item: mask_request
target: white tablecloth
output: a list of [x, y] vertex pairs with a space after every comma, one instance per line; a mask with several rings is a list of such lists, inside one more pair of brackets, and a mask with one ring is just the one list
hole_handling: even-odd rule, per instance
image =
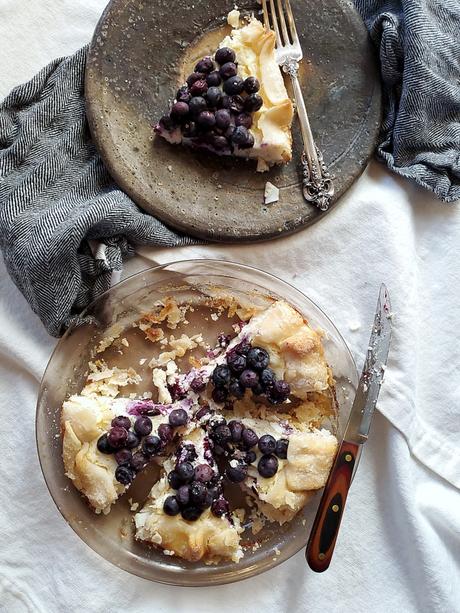
[[[262, 611], [413, 612], [460, 612], [460, 407], [459, 350], [460, 304], [457, 292], [460, 269], [460, 207], [439, 203], [431, 195], [388, 173], [374, 161], [336, 210], [312, 228], [276, 242], [246, 246], [221, 245], [143, 251], [126, 265], [125, 276], [153, 263], [192, 257], [220, 257], [252, 264], [285, 278], [311, 296], [335, 321], [361, 365], [365, 351], [379, 283], [385, 280], [392, 296], [395, 328], [391, 354], [373, 430], [352, 488], [332, 566], [328, 572], [317, 576], [307, 568], [302, 553], [262, 576], [233, 585], [216, 588], [182, 589], [149, 583], [113, 567], [87, 548], [63, 521], [48, 494], [39, 469], [34, 440], [34, 410], [39, 381], [55, 343], [44, 330], [0, 263], [0, 450], [0, 611], [7, 613], [79, 611], [148, 611], [229, 612], [242, 607]], [[88, 41], [106, 0], [0, 0], [0, 96], [31, 76], [52, 58], [70, 53]]]

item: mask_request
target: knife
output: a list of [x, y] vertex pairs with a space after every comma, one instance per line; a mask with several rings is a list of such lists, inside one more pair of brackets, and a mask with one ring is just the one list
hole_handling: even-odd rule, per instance
[[337, 453], [320, 502], [306, 549], [306, 558], [310, 568], [316, 572], [323, 572], [329, 567], [333, 553], [349, 489], [358, 464], [363, 444], [367, 441], [374, 411], [382, 382], [391, 339], [391, 304], [386, 286], [381, 284], [373, 326], [363, 369], [342, 442]]

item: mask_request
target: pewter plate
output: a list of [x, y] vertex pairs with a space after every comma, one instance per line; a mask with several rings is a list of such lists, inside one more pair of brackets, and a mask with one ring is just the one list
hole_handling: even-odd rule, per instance
[[[142, 208], [175, 229], [200, 238], [217, 241], [251, 241], [268, 239], [291, 233], [317, 221], [325, 214], [304, 201], [301, 190], [301, 142], [297, 119], [293, 126], [294, 146], [292, 163], [256, 174], [255, 162], [215, 156], [172, 145], [153, 135], [152, 126], [167, 109], [178, 87], [200, 57], [213, 52], [230, 28], [226, 24], [226, 15], [234, 7], [234, 0], [195, 0], [189, 2], [166, 0], [112, 0], [99, 20], [89, 52], [85, 84], [89, 125], [96, 145], [111, 174], [124, 191]], [[337, 204], [341, 196], [360, 175], [374, 149], [380, 123], [381, 101], [379, 79], [374, 56], [364, 25], [351, 3], [345, 0], [291, 0], [305, 58], [301, 65], [300, 78], [315, 139], [335, 177], [336, 197], [329, 211]], [[280, 200], [265, 207], [263, 197], [266, 180], [280, 187]], [[260, 6], [253, 0], [238, 2], [240, 10], [259, 14]]]

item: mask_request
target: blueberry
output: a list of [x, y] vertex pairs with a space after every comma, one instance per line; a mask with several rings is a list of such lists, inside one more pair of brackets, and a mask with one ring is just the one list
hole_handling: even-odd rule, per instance
[[131, 421], [129, 417], [125, 416], [119, 416], [112, 419], [111, 426], [114, 427], [119, 427], [128, 430], [131, 428]]
[[137, 472], [141, 471], [146, 465], [148, 463], [149, 459], [145, 454], [139, 451], [135, 452], [132, 456], [131, 463], [131, 467]]
[[206, 387], [206, 383], [201, 376], [196, 376], [192, 381], [190, 385], [191, 389], [196, 393], [202, 392], [205, 388]]
[[206, 76], [206, 81], [209, 87], [216, 87], [220, 85], [222, 81], [222, 79], [220, 75], [218, 70], [215, 70], [211, 72]]
[[205, 484], [200, 482], [196, 481], [191, 484], [190, 489], [190, 500], [191, 504], [200, 507], [205, 503], [207, 490]]
[[110, 446], [115, 449], [119, 449], [125, 446], [126, 441], [128, 436], [128, 432], [125, 428], [121, 427], [112, 427], [108, 433], [107, 440]]
[[192, 137], [196, 137], [198, 134], [198, 129], [195, 122], [194, 121], [190, 121], [185, 124], [183, 128], [183, 132], [184, 136], [192, 138]]
[[245, 110], [251, 113], [259, 110], [263, 105], [263, 101], [262, 97], [258, 94], [254, 93], [247, 96], [245, 100], [244, 106]]
[[212, 143], [214, 147], [218, 150], [222, 150], [229, 146], [229, 144], [227, 138], [225, 138], [225, 136], [218, 135], [214, 135], [212, 139]]
[[145, 436], [150, 434], [152, 430], [152, 422], [150, 418], [145, 416], [138, 416], [134, 424], [134, 429], [136, 433], [140, 436]]
[[246, 478], [247, 474], [247, 465], [243, 464], [239, 464], [236, 466], [228, 466], [226, 470], [226, 475], [229, 480], [234, 483], [240, 483]]
[[260, 83], [259, 83], [258, 79], [253, 76], [249, 76], [251, 77], [246, 78], [244, 82], [244, 91], [245, 91], [249, 94], [253, 94], [259, 91], [260, 87]]
[[227, 425], [227, 420], [221, 415], [216, 415], [212, 418], [210, 426], [215, 430], [218, 426], [223, 425]]
[[190, 92], [192, 96], [202, 96], [206, 93], [208, 89], [208, 85], [206, 81], [204, 79], [200, 79], [200, 80], [194, 82], [190, 88]]
[[228, 354], [227, 359], [227, 363], [231, 371], [235, 374], [240, 374], [246, 367], [246, 357], [237, 353], [233, 351]]
[[180, 507], [178, 502], [176, 496], [171, 495], [166, 498], [163, 505], [163, 509], [166, 514], [170, 516], [174, 516], [178, 514], [180, 511]]
[[228, 365], [217, 365], [212, 374], [212, 380], [213, 384], [217, 387], [225, 387], [229, 384], [231, 374]]
[[225, 132], [225, 136], [230, 140], [231, 143], [231, 139], [234, 131], [235, 131], [235, 127], [234, 125], [230, 125]]
[[189, 107], [190, 113], [195, 116], [196, 116], [203, 111], [207, 109], [207, 104], [205, 99], [201, 96], [195, 96], [190, 100]]
[[194, 476], [195, 480], [201, 482], [206, 483], [210, 481], [214, 476], [214, 472], [211, 467], [207, 464], [200, 464], [195, 467]]
[[224, 515], [229, 513], [229, 506], [227, 501], [223, 498], [219, 498], [213, 502], [211, 506], [211, 512], [217, 517], [221, 517]]
[[98, 439], [97, 444], [97, 448], [101, 453], [108, 454], [114, 453], [115, 449], [112, 447], [108, 441], [108, 435], [109, 434], [105, 433]]
[[222, 65], [228, 62], [235, 62], [236, 56], [235, 52], [231, 49], [227, 47], [224, 47], [217, 50], [215, 57], [216, 62]]
[[[239, 94], [243, 91], [243, 82], [242, 78], [237, 75], [232, 76], [225, 81], [223, 85], [224, 92], [230, 95], [234, 95]], [[255, 97], [258, 94], [254, 94]]]
[[195, 521], [201, 516], [202, 512], [202, 510], [195, 506], [188, 506], [183, 509], [182, 508], [181, 514], [183, 518], [184, 519], [188, 521]]
[[222, 447], [225, 447], [226, 443], [230, 441], [232, 437], [231, 431], [228, 425], [220, 424], [213, 430], [212, 435], [214, 442]]
[[202, 419], [202, 418], [210, 413], [210, 409], [208, 405], [205, 405], [199, 409], [195, 415], [195, 420], [198, 421]]
[[229, 394], [237, 399], [239, 399], [243, 398], [245, 391], [243, 387], [240, 383], [238, 379], [232, 379], [229, 385]]
[[252, 388], [252, 391], [254, 395], [259, 396], [263, 394], [264, 392], [264, 390], [260, 382]]
[[231, 97], [224, 93], [222, 96], [220, 104], [220, 107], [226, 109], [230, 109], [231, 103]]
[[186, 424], [188, 420], [188, 416], [187, 412], [183, 409], [173, 409], [169, 415], [169, 424], [174, 428], [182, 426]]
[[276, 443], [275, 453], [278, 458], [283, 459], [287, 459], [287, 452], [289, 443], [288, 439], [279, 439]]
[[239, 421], [235, 420], [231, 420], [228, 425], [231, 435], [231, 440], [235, 443], [239, 443], [242, 439], [242, 433], [244, 428], [243, 424]]
[[204, 79], [205, 77], [204, 73], [192, 72], [189, 76], [186, 81], [188, 86], [190, 87], [197, 81]]
[[225, 388], [219, 387], [215, 387], [212, 392], [212, 397], [215, 402], [219, 403], [223, 403], [227, 398], [228, 394], [228, 390]]
[[115, 479], [119, 482], [124, 485], [129, 485], [134, 478], [134, 471], [126, 465], [121, 465], [116, 468], [115, 474]]
[[282, 380], [277, 380], [274, 384], [267, 392], [267, 397], [268, 401], [272, 404], [279, 404], [285, 401], [288, 397], [290, 393], [290, 387], [288, 383]]
[[[220, 67], [219, 73], [220, 75], [224, 81], [228, 79], [237, 75], [237, 66], [232, 62], [228, 62], [224, 64]], [[232, 92], [228, 92], [226, 93], [230, 93]]]
[[243, 126], [239, 126], [235, 128], [235, 129], [232, 135], [232, 142], [236, 145], [242, 148], [247, 148], [251, 136], [248, 130]]
[[184, 507], [188, 505], [190, 500], [190, 485], [183, 485], [178, 488], [178, 489], [176, 493], [176, 497], [178, 502], [181, 507]]
[[247, 356], [247, 354], [251, 348], [251, 344], [249, 342], [243, 341], [234, 347], [234, 351], [239, 354], [242, 355]]
[[132, 457], [132, 453], [130, 450], [126, 449], [122, 449], [118, 451], [117, 451], [114, 456], [116, 461], [118, 465], [130, 464]]
[[165, 443], [168, 443], [172, 441], [174, 434], [173, 429], [169, 424], [163, 423], [159, 425], [158, 430], [158, 435], [161, 440]]
[[177, 465], [175, 470], [182, 484], [187, 483], [193, 480], [194, 474], [194, 469], [192, 463], [185, 461], [187, 462], [182, 462]]
[[272, 435], [267, 434], [260, 437], [258, 443], [258, 447], [262, 454], [271, 454], [275, 452], [276, 444], [276, 440]]
[[213, 112], [207, 110], [203, 111], [198, 115], [197, 120], [198, 125], [202, 128], [208, 130], [212, 129], [215, 125], [215, 116]]
[[142, 443], [142, 451], [147, 455], [152, 455], [158, 453], [162, 447], [162, 443], [159, 437], [154, 435], [150, 435], [145, 437]]
[[177, 91], [176, 96], [176, 101], [179, 102], [184, 102], [188, 103], [191, 99], [191, 95], [187, 86], [183, 86]]
[[252, 118], [250, 114], [246, 113], [240, 113], [235, 119], [235, 123], [236, 127], [241, 126], [243, 126], [248, 129], [251, 128], [252, 124]]
[[190, 443], [184, 443], [186, 444], [181, 444], [179, 448], [175, 452], [176, 457], [181, 459], [181, 461], [187, 461], [191, 462], [195, 460], [197, 456], [196, 450], [194, 445]]
[[244, 457], [244, 461], [248, 464], [251, 464], [255, 462], [257, 458], [257, 457], [256, 453], [252, 450], [248, 450], [250, 451], [247, 451]]
[[173, 470], [171, 471], [170, 471], [167, 477], [168, 481], [169, 484], [172, 488], [177, 490], [183, 483], [181, 478], [178, 473], [177, 470]]
[[247, 362], [249, 367], [255, 370], [260, 371], [268, 367], [269, 361], [269, 356], [268, 352], [264, 349], [259, 347], [252, 347], [249, 351], [247, 355]]
[[209, 105], [209, 106], [213, 107], [217, 107], [220, 103], [222, 97], [222, 93], [220, 88], [218, 87], [209, 87], [209, 88], [206, 94], [206, 98]]
[[266, 368], [261, 371], [260, 376], [260, 381], [265, 390], [271, 388], [274, 384], [276, 380], [276, 377], [274, 371], [270, 368]]
[[207, 73], [211, 72], [214, 68], [214, 63], [211, 58], [212, 57], [205, 57], [196, 64], [195, 68], [195, 72], [202, 73]]
[[259, 382], [259, 377], [257, 373], [252, 370], [246, 369], [240, 374], [239, 381], [243, 388], [252, 388], [256, 386]]
[[224, 130], [226, 130], [230, 124], [231, 118], [230, 112], [226, 109], [219, 109], [215, 114], [215, 124], [217, 128]]
[[189, 114], [189, 105], [185, 102], [179, 101], [174, 103], [171, 109], [171, 117], [178, 121], [185, 121]]
[[241, 96], [237, 95], [235, 95], [231, 97], [230, 102], [230, 111], [235, 114], [240, 114], [244, 109], [244, 100]]
[[259, 474], [263, 477], [268, 478], [273, 477], [276, 473], [278, 469], [278, 459], [273, 455], [263, 455], [259, 461], [257, 467]]
[[258, 437], [256, 433], [251, 429], [246, 427], [243, 431], [242, 436], [242, 442], [244, 446], [246, 449], [250, 449], [257, 445], [258, 441]]
[[172, 131], [176, 128], [176, 124], [170, 116], [171, 115], [163, 115], [159, 121], [159, 125], [164, 129], [168, 131]]

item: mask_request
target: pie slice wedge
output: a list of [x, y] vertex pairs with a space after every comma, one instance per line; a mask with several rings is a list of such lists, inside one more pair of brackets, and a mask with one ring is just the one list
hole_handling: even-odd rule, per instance
[[205, 57], [196, 64], [194, 72], [187, 77], [187, 81], [178, 91], [168, 114], [162, 117], [155, 127], [155, 132], [171, 143], [185, 145], [196, 149], [207, 150], [218, 155], [234, 156], [254, 159], [258, 161], [257, 171], [267, 171], [270, 166], [290, 162], [292, 155], [291, 125], [293, 116], [293, 106], [286, 89], [281, 71], [275, 59], [275, 33], [265, 28], [263, 24], [253, 17], [244, 25], [232, 10], [230, 22], [236, 26], [222, 41], [214, 56]]

